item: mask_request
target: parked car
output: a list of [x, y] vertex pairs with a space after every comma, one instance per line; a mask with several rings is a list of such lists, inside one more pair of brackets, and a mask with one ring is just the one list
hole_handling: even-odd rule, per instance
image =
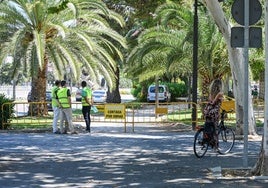
[[[161, 101], [165, 102], [169, 102], [171, 98], [171, 95], [167, 86], [165, 85], [159, 85], [158, 92], [158, 100]], [[155, 93], [155, 89], [156, 89], [155, 85], [151, 85], [148, 87], [147, 102], [151, 102], [155, 101], [156, 94]]]
[[92, 94], [93, 100], [95, 103], [105, 103], [107, 99], [107, 94], [106, 90], [94, 90]]
[[[45, 101], [47, 102], [47, 107], [49, 111], [50, 111], [54, 110], [52, 108], [52, 95], [51, 91], [46, 91], [46, 97]], [[27, 98], [28, 102], [32, 102], [31, 97], [31, 92], [29, 92]]]
[[78, 102], [82, 100], [82, 89], [77, 89], [75, 96], [77, 102]]

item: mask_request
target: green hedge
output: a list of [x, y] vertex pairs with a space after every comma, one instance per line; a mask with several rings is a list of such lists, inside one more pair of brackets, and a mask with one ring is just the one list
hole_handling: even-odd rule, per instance
[[10, 120], [14, 113], [14, 104], [10, 105], [2, 105], [5, 103], [9, 103], [14, 101], [10, 99], [5, 97], [5, 95], [1, 94], [0, 95], [0, 129], [7, 129], [10, 124], [9, 123]]
[[187, 86], [183, 83], [169, 83], [165, 84], [167, 85], [171, 94], [171, 101], [176, 101], [176, 98], [179, 97], [187, 97]]

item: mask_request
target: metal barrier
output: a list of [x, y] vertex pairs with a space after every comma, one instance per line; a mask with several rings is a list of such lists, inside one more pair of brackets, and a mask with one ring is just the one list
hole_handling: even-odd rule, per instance
[[[99, 111], [96, 113], [91, 113], [91, 122], [118, 123], [123, 123], [126, 131], [126, 124], [131, 124], [133, 132], [135, 124], [140, 123], [180, 123], [185, 124], [192, 125], [192, 107], [196, 105], [197, 113], [197, 119], [196, 124], [203, 124], [202, 110], [205, 104], [206, 103], [200, 103], [196, 104], [191, 102], [182, 102], [160, 103], [157, 109], [154, 103], [134, 103], [112, 104], [95, 104]], [[44, 110], [44, 112], [47, 112], [47, 106], [52, 103], [40, 102], [14, 102], [12, 103], [6, 103], [2, 105], [2, 111], [5, 106], [11, 107], [9, 106], [14, 105], [14, 112], [12, 118], [7, 122], [1, 122], [4, 126], [8, 124], [12, 127], [27, 125], [27, 127], [31, 124], [33, 128], [37, 126], [47, 126], [48, 124], [52, 124], [53, 116], [53, 111], [48, 111], [48, 113], [43, 113], [41, 112], [34, 116], [31, 108], [31, 104], [36, 104], [41, 106], [40, 110]], [[81, 102], [72, 102], [73, 116], [73, 122], [84, 122], [82, 111], [82, 107]], [[259, 116], [263, 116], [263, 108], [258, 106], [254, 108], [255, 116], [257, 120]], [[226, 121], [235, 121], [236, 117], [235, 112], [228, 114]], [[229, 102], [229, 107], [234, 105]]]
[[[175, 102], [173, 103], [160, 103], [158, 107], [156, 108], [154, 103], [134, 103], [112, 104], [95, 104], [99, 111], [96, 113], [91, 112], [91, 122], [117, 123], [123, 123], [126, 131], [126, 124], [131, 124], [134, 132], [134, 124], [141, 123], [162, 123], [181, 122], [192, 123], [191, 116], [192, 107], [196, 103], [186, 102]], [[33, 125], [33, 127], [38, 125], [43, 126], [50, 124], [52, 124], [53, 116], [53, 112], [46, 109], [49, 103], [43, 102], [14, 102], [12, 103], [6, 103], [2, 105], [2, 110], [6, 106], [14, 105], [14, 112], [12, 117], [8, 123], [2, 122], [4, 124], [8, 124], [14, 127], [14, 126]], [[81, 102], [72, 102], [73, 116], [73, 122], [84, 122], [82, 111], [82, 107]], [[39, 105], [41, 106], [40, 110], [40, 113], [33, 113], [31, 106], [31, 104]]]
[[[48, 112], [48, 107], [49, 103], [43, 102], [29, 102], [31, 103], [25, 102], [10, 102], [8, 103], [4, 103], [1, 107], [2, 111], [5, 109], [9, 109], [9, 113], [13, 114], [12, 115], [8, 122], [4, 122], [3, 119], [4, 114], [0, 114], [2, 115], [2, 123], [3, 127], [7, 127], [9, 125], [28, 125], [30, 124], [34, 126], [32, 127], [39, 125], [44, 125], [44, 126], [49, 123], [52, 123], [53, 115], [53, 114]], [[38, 110], [37, 115], [33, 115], [32, 105], [37, 105], [39, 106]], [[10, 106], [14, 106], [14, 109], [10, 108]]]
[[253, 106], [255, 119], [260, 121], [263, 122], [264, 120], [264, 107], [265, 103], [264, 105], [264, 100], [258, 99], [253, 99]]

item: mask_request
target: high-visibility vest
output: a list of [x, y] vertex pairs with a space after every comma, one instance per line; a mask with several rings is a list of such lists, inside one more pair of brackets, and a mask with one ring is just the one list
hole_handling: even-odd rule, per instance
[[92, 96], [92, 92], [90, 88], [86, 87], [85, 86], [82, 90], [82, 94], [81, 92], [82, 98], [82, 106], [89, 106], [91, 105], [86, 102], [86, 99], [87, 97], [90, 102]]
[[58, 107], [59, 106], [56, 99], [57, 95], [56, 94], [57, 92], [60, 88], [58, 86], [54, 86], [51, 91], [52, 95], [52, 106], [54, 107]]
[[68, 98], [67, 91], [68, 93], [68, 88], [63, 88], [59, 89], [57, 93], [58, 99], [63, 109], [64, 108], [70, 108], [69, 100]]

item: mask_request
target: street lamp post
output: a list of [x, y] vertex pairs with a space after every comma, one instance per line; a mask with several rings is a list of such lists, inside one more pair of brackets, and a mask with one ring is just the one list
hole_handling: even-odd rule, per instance
[[68, 66], [66, 70], [67, 71], [66, 80], [68, 84], [69, 82], [70, 90], [71, 94], [72, 92], [72, 71], [70, 66]]
[[[197, 91], [198, 73], [198, 8], [198, 0], [195, 0], [194, 5], [194, 22], [193, 26], [194, 30], [193, 37], [193, 70], [192, 77], [193, 75], [192, 86], [192, 102], [196, 104], [197, 104]], [[197, 105], [193, 105], [192, 112], [192, 129], [194, 130], [196, 126], [197, 118]]]
[[[197, 94], [198, 76], [198, 0], [195, 0], [194, 3], [194, 21], [193, 26], [194, 30], [193, 35], [193, 64], [192, 83], [192, 101], [194, 104], [192, 108], [192, 129], [194, 130], [196, 126], [197, 122]], [[225, 0], [218, 0], [218, 2], [222, 2]]]

